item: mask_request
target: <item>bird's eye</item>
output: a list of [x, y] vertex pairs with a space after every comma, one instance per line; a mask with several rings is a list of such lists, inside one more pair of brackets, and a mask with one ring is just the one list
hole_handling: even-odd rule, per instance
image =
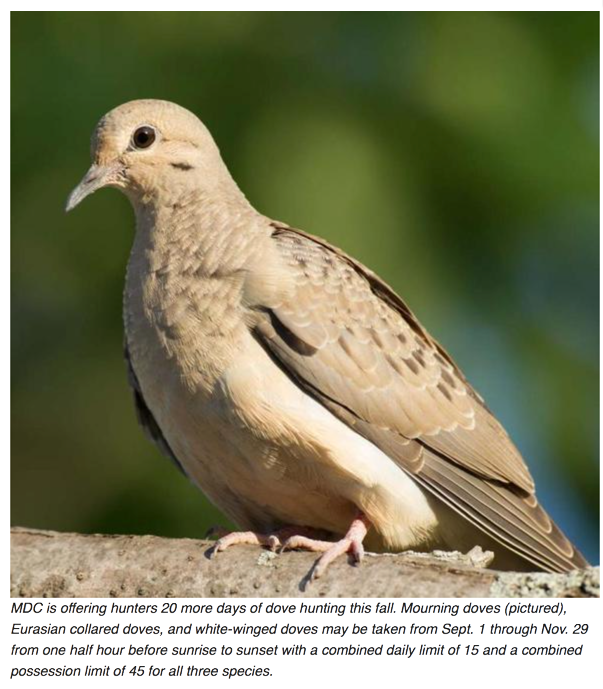
[[132, 141], [134, 146], [139, 149], [145, 149], [151, 146], [154, 142], [156, 138], [156, 133], [153, 127], [147, 126], [141, 126], [133, 132]]

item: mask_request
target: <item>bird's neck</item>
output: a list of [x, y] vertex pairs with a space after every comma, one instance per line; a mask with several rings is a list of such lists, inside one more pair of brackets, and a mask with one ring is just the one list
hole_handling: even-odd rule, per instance
[[154, 273], [165, 271], [184, 273], [194, 271], [197, 278], [215, 278], [239, 271], [243, 268], [260, 234], [265, 234], [265, 222], [236, 187], [225, 193], [218, 193], [184, 189], [160, 200], [152, 199], [151, 202], [134, 204], [136, 214], [137, 228], [133, 251], [145, 256], [147, 263], [147, 270]]
[[[183, 370], [188, 367], [204, 371], [204, 385], [211, 386], [229, 359], [243, 324], [243, 295], [248, 261], [252, 260], [269, 234], [266, 220], [247, 203], [236, 197], [221, 198], [218, 202], [197, 192], [193, 195], [183, 195], [160, 205], [141, 205], [136, 208], [137, 230], [128, 266], [124, 299], [125, 326], [134, 367], [137, 371], [147, 364], [152, 368], [152, 342]], [[179, 353], [190, 351], [200, 340], [209, 340], [212, 344], [191, 361]], [[137, 350], [135, 342], [147, 342], [147, 352]]]
[[218, 321], [220, 331], [233, 319], [226, 317], [228, 310], [233, 318], [241, 308], [246, 277], [250, 266], [256, 265], [265, 245], [270, 239], [270, 227], [266, 219], [254, 210], [242, 195], [222, 195], [215, 197], [197, 191], [172, 197], [162, 204], [136, 204], [137, 228], [128, 266], [125, 295], [126, 313], [131, 312], [156, 323], [178, 320], [174, 314], [185, 314], [198, 310], [197, 320], [199, 327], [215, 328], [215, 322], [206, 322], [204, 314], [208, 305], [212, 304], [213, 321]]

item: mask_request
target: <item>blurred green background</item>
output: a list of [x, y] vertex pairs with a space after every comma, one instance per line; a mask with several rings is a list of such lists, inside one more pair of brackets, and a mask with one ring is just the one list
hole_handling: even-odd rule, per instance
[[598, 258], [599, 254], [599, 18], [597, 13], [12, 13], [12, 523], [61, 530], [201, 536], [210, 524], [225, 520], [146, 440], [137, 426], [122, 360], [121, 290], [134, 223], [127, 199], [114, 191], [100, 193], [65, 217], [64, 200], [89, 166], [89, 137], [99, 117], [123, 101], [144, 97], [171, 99], [197, 113], [211, 129], [234, 176], [253, 204], [266, 214], [327, 238], [369, 265], [401, 293], [435, 337], [446, 346], [514, 438], [535, 476], [540, 500], [590, 560], [598, 562], [599, 494]]

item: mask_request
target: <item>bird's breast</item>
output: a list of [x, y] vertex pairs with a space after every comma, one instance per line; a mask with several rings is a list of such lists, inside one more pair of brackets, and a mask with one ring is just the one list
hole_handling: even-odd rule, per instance
[[433, 530], [436, 518], [422, 491], [392, 460], [338, 419], [291, 381], [254, 338], [245, 319], [245, 300], [259, 293], [258, 285], [245, 279], [248, 273], [207, 274], [199, 263], [187, 262], [186, 257], [169, 255], [169, 243], [164, 254], [146, 249], [134, 251], [129, 263], [124, 300], [124, 317], [130, 359], [146, 403], [168, 443], [189, 476], [236, 522], [245, 528], [264, 528], [285, 523], [304, 524], [343, 534], [358, 508], [365, 512], [388, 545], [407, 545]]
[[133, 255], [128, 268], [124, 298], [124, 325], [132, 363], [139, 379], [152, 378], [160, 371], [165, 370], [180, 378], [188, 388], [210, 393], [219, 377], [235, 355], [245, 331], [240, 301], [241, 281], [235, 276], [220, 279], [206, 275], [200, 270], [193, 276], [183, 274], [182, 266], [174, 262], [164, 262], [154, 266], [147, 255], [140, 257]]

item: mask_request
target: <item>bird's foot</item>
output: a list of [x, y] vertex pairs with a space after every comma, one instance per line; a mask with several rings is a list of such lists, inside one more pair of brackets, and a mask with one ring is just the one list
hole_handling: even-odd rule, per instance
[[240, 532], [232, 532], [228, 533], [223, 527], [213, 527], [209, 530], [207, 536], [212, 535], [219, 534], [220, 536], [211, 550], [211, 557], [214, 557], [217, 553], [225, 550], [234, 545], [258, 545], [269, 548], [273, 551], [283, 547], [285, 543], [294, 538], [299, 537], [311, 541], [311, 536], [320, 533], [315, 529], [309, 527], [291, 526], [287, 526], [270, 533], [261, 533], [252, 531]]
[[321, 556], [315, 563], [309, 576], [310, 582], [322, 576], [331, 562], [345, 553], [350, 553], [356, 565], [362, 560], [364, 553], [363, 541], [370, 526], [370, 522], [363, 514], [359, 514], [352, 523], [346, 534], [341, 540], [334, 542], [316, 540], [303, 535], [294, 534], [288, 538], [282, 546], [282, 550], [295, 549], [305, 549], [314, 552], [323, 552]]

